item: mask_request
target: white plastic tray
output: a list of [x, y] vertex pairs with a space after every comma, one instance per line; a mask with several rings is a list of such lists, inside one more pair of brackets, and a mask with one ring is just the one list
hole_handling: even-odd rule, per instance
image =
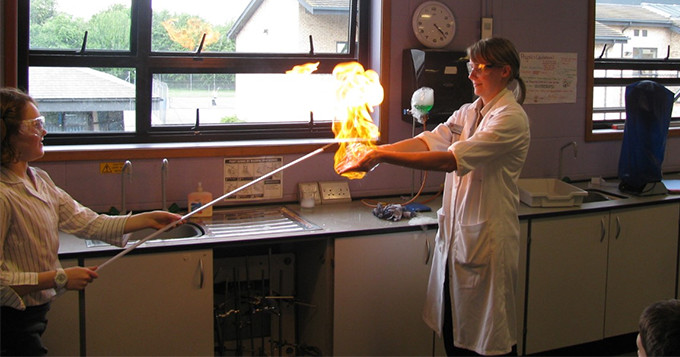
[[567, 183], [557, 179], [540, 178], [534, 179], [519, 179], [518, 184], [520, 196], [520, 201], [531, 207], [559, 207], [578, 206], [582, 204], [583, 200], [587, 195], [587, 192]]

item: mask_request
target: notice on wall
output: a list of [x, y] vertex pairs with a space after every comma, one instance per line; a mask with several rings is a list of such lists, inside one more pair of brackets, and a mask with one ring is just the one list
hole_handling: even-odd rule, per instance
[[520, 53], [521, 65], [520, 73], [522, 78], [525, 82], [527, 89], [525, 104], [571, 103], [576, 103], [577, 65], [577, 53], [553, 53], [531, 52]]
[[[224, 195], [259, 178], [268, 173], [282, 167], [283, 157], [246, 157], [242, 158], [224, 158]], [[231, 202], [276, 199], [280, 199], [283, 195], [282, 180], [282, 172], [278, 172], [226, 198], [225, 201]]]

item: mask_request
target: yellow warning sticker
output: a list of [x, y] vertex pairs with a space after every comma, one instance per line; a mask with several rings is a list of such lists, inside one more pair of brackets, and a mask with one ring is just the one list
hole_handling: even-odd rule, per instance
[[100, 173], [103, 174], [120, 174], [124, 165], [124, 162], [103, 162], [105, 163], [100, 163]]

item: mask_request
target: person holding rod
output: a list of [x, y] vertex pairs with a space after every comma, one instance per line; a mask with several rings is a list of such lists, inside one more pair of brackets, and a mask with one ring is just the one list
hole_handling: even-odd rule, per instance
[[[517, 212], [519, 204], [518, 180], [527, 155], [530, 141], [529, 120], [521, 105], [525, 96], [525, 85], [519, 74], [520, 60], [514, 45], [505, 38], [488, 38], [476, 42], [467, 49], [469, 78], [472, 82], [477, 99], [472, 103], [463, 105], [443, 123], [412, 138], [374, 148], [365, 152], [356, 159], [348, 158], [339, 168], [339, 173], [355, 171], [370, 171], [378, 164], [385, 163], [417, 169], [447, 172], [442, 207], [438, 212], [439, 226], [423, 316], [427, 324], [443, 338], [448, 355], [516, 355], [517, 338], [515, 308], [515, 291], [517, 284], [520, 227]], [[514, 84], [516, 93], [508, 89]]]
[[127, 243], [126, 233], [145, 228], [161, 228], [173, 222], [181, 223], [181, 216], [163, 211], [155, 211], [123, 216], [111, 216], [97, 213], [80, 204], [61, 188], [57, 187], [46, 172], [38, 168], [31, 167], [29, 163], [42, 157], [44, 153], [42, 140], [46, 134], [44, 122], [35, 102], [30, 96], [14, 88], [0, 88], [0, 279], [1, 323], [0, 355], [45, 355], [47, 351], [40, 338], [46, 327], [46, 316], [52, 300], [63, 290], [81, 290], [98, 277], [95, 267], [73, 267], [62, 269], [58, 258], [59, 230], [82, 237], [100, 240], [122, 247]]

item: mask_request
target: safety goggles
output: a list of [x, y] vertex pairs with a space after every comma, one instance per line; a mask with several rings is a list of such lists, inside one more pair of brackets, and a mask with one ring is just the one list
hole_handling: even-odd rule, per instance
[[44, 116], [39, 116], [39, 117], [32, 119], [22, 121], [20, 126], [19, 131], [25, 134], [41, 134], [44, 129], [45, 125], [45, 120]]
[[468, 74], [470, 75], [474, 72], [481, 73], [481, 74], [485, 73], [487, 69], [492, 68], [499, 68], [500, 66], [492, 64], [484, 64], [480, 63], [478, 64], [474, 64], [471, 62], [467, 62], [467, 66]]

